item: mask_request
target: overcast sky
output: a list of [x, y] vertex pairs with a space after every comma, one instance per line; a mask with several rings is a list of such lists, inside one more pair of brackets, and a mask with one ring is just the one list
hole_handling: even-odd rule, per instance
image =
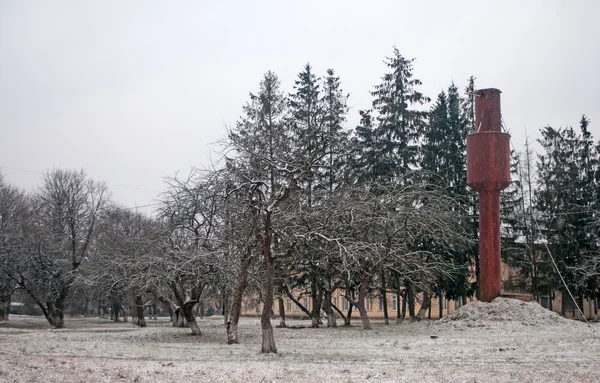
[[150, 204], [163, 187], [163, 177], [209, 164], [214, 142], [225, 135], [225, 125], [235, 125], [250, 91], [256, 91], [264, 71], [273, 70], [279, 75], [284, 91], [291, 92], [296, 75], [308, 61], [320, 75], [332, 67], [341, 78], [343, 89], [351, 94], [349, 124], [352, 129], [358, 121], [358, 110], [371, 107], [370, 92], [386, 69], [382, 61], [396, 45], [405, 57], [415, 58], [414, 75], [423, 81], [422, 91], [432, 99], [453, 80], [463, 92], [468, 76], [475, 75], [477, 88], [495, 87], [502, 90], [503, 116], [517, 144], [523, 143], [525, 130], [535, 139], [541, 126], [576, 126], [582, 113], [590, 116], [592, 134], [600, 139], [600, 1], [295, 1], [81, 1], [54, 1], [0, 0], [0, 166], [9, 181], [30, 191], [40, 183], [40, 173], [52, 168], [84, 169], [93, 179], [107, 182], [116, 200], [127, 206]]

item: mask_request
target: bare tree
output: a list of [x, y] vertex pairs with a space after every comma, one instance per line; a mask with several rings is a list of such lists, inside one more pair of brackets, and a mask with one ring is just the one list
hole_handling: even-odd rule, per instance
[[88, 280], [92, 280], [96, 289], [104, 292], [103, 296], [108, 296], [113, 301], [114, 315], [114, 319], [118, 321], [118, 312], [131, 301], [135, 310], [136, 322], [141, 328], [146, 326], [144, 311], [147, 306], [152, 304], [152, 299], [147, 292], [153, 290], [153, 279], [148, 277], [153, 265], [167, 249], [166, 233], [160, 223], [140, 213], [118, 207], [112, 207], [104, 213], [100, 224], [101, 234], [98, 241], [98, 249], [88, 264], [83, 267], [87, 269]]
[[[359, 309], [364, 329], [370, 328], [365, 305], [365, 299], [374, 280], [381, 277], [381, 272], [386, 269], [397, 273], [401, 279], [408, 281], [425, 291], [440, 274], [452, 278], [456, 267], [441, 256], [444, 251], [466, 245], [469, 241], [463, 228], [462, 216], [456, 213], [456, 203], [431, 186], [412, 185], [400, 188], [383, 188], [379, 187], [347, 189], [334, 196], [336, 216], [331, 225], [334, 230], [321, 234], [330, 241], [337, 244], [341, 257], [340, 268], [347, 291], [344, 297]], [[354, 298], [350, 293], [351, 286], [357, 286], [358, 297]], [[426, 247], [438, 251], [422, 250], [424, 243], [437, 245]]]
[[22, 244], [25, 236], [28, 220], [32, 213], [30, 202], [24, 192], [8, 184], [0, 172], [0, 321], [8, 320], [11, 298], [14, 292], [19, 287], [15, 276], [19, 274], [20, 265], [20, 258], [22, 254]]
[[108, 199], [106, 186], [88, 179], [83, 171], [54, 170], [44, 174], [43, 183], [33, 199], [33, 204], [36, 214], [30, 221], [24, 250], [19, 271], [12, 276], [20, 288], [24, 289], [39, 306], [50, 324], [58, 328], [63, 327], [65, 302], [78, 276], [79, 267], [85, 262], [92, 244], [96, 236], [96, 226], [98, 218]]
[[[170, 289], [177, 305], [178, 321], [179, 326], [189, 326], [194, 335], [200, 335], [201, 333], [192, 308], [198, 303], [203, 290], [215, 275], [219, 275], [218, 271], [220, 267], [220, 247], [215, 234], [218, 221], [219, 196], [212, 179], [213, 173], [194, 169], [187, 178], [182, 179], [175, 177], [167, 179], [167, 190], [163, 195], [159, 213], [168, 230], [169, 251], [160, 263], [160, 269], [156, 273]], [[164, 295], [161, 299], [166, 302]]]

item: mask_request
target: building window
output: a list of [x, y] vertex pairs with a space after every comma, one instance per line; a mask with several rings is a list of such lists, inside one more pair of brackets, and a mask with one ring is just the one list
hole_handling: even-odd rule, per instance
[[575, 302], [579, 300], [579, 297], [576, 296], [572, 297], [576, 300], [575, 301], [569, 296], [563, 296], [564, 303], [565, 309], [565, 313], [567, 313], [570, 311], [573, 318], [576, 314], [577, 310]]
[[342, 297], [341, 300], [342, 298], [342, 310], [347, 311], [349, 310], [349, 303], [347, 299]]
[[551, 309], [551, 301], [550, 296], [546, 295], [541, 295], [540, 298], [540, 302], [541, 306], [547, 309]]
[[291, 311], [292, 309], [291, 301], [288, 297], [288, 299], [286, 299], [286, 311]]
[[365, 307], [367, 311], [371, 311], [372, 309], [372, 301], [369, 299], [365, 299]]
[[397, 295], [393, 295], [392, 298], [392, 311], [397, 311], [398, 309], [398, 297]]
[[309, 303], [309, 299], [307, 298], [303, 298], [303, 306], [308, 310], [310, 310]]
[[384, 308], [383, 302], [384, 302], [382, 297], [379, 297], [379, 305], [378, 310], [383, 312]]

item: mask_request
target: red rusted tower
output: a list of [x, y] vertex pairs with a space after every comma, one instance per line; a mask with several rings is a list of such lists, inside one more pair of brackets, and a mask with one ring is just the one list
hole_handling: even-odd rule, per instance
[[500, 204], [500, 192], [510, 184], [510, 135], [502, 132], [501, 119], [500, 97], [501, 91], [492, 88], [475, 91], [475, 124], [476, 132], [467, 136], [467, 185], [479, 193], [479, 234], [480, 280], [480, 301], [489, 302], [500, 295], [501, 281]]

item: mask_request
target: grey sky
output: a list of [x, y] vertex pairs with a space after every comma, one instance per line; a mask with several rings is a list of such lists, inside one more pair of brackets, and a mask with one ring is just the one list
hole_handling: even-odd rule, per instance
[[[415, 57], [415, 75], [423, 81], [422, 91], [432, 99], [453, 80], [462, 91], [469, 75], [477, 76], [477, 88], [496, 87], [503, 91], [503, 114], [517, 144], [524, 142], [524, 127], [534, 139], [541, 125], [576, 126], [582, 112], [590, 116], [593, 136], [600, 139], [600, 42], [600, 1], [324, 1], [280, 2], [234, 1], [52, 1], [0, 0], [0, 166], [41, 172], [54, 167], [85, 169], [91, 177], [108, 183], [158, 191], [163, 189], [162, 177], [209, 163], [211, 144], [225, 135], [224, 125], [234, 125], [250, 91], [255, 91], [264, 72], [271, 69], [279, 75], [284, 89], [290, 93], [296, 75], [308, 61], [319, 74], [332, 67], [341, 78], [343, 89], [351, 94], [349, 126], [355, 126], [359, 109], [370, 108], [370, 92], [385, 70], [382, 60], [391, 54], [394, 44], [405, 57]], [[116, 200], [128, 206], [149, 204], [155, 196], [154, 192], [110, 186]], [[40, 182], [40, 174], [2, 168], [9, 181], [29, 191]]]

